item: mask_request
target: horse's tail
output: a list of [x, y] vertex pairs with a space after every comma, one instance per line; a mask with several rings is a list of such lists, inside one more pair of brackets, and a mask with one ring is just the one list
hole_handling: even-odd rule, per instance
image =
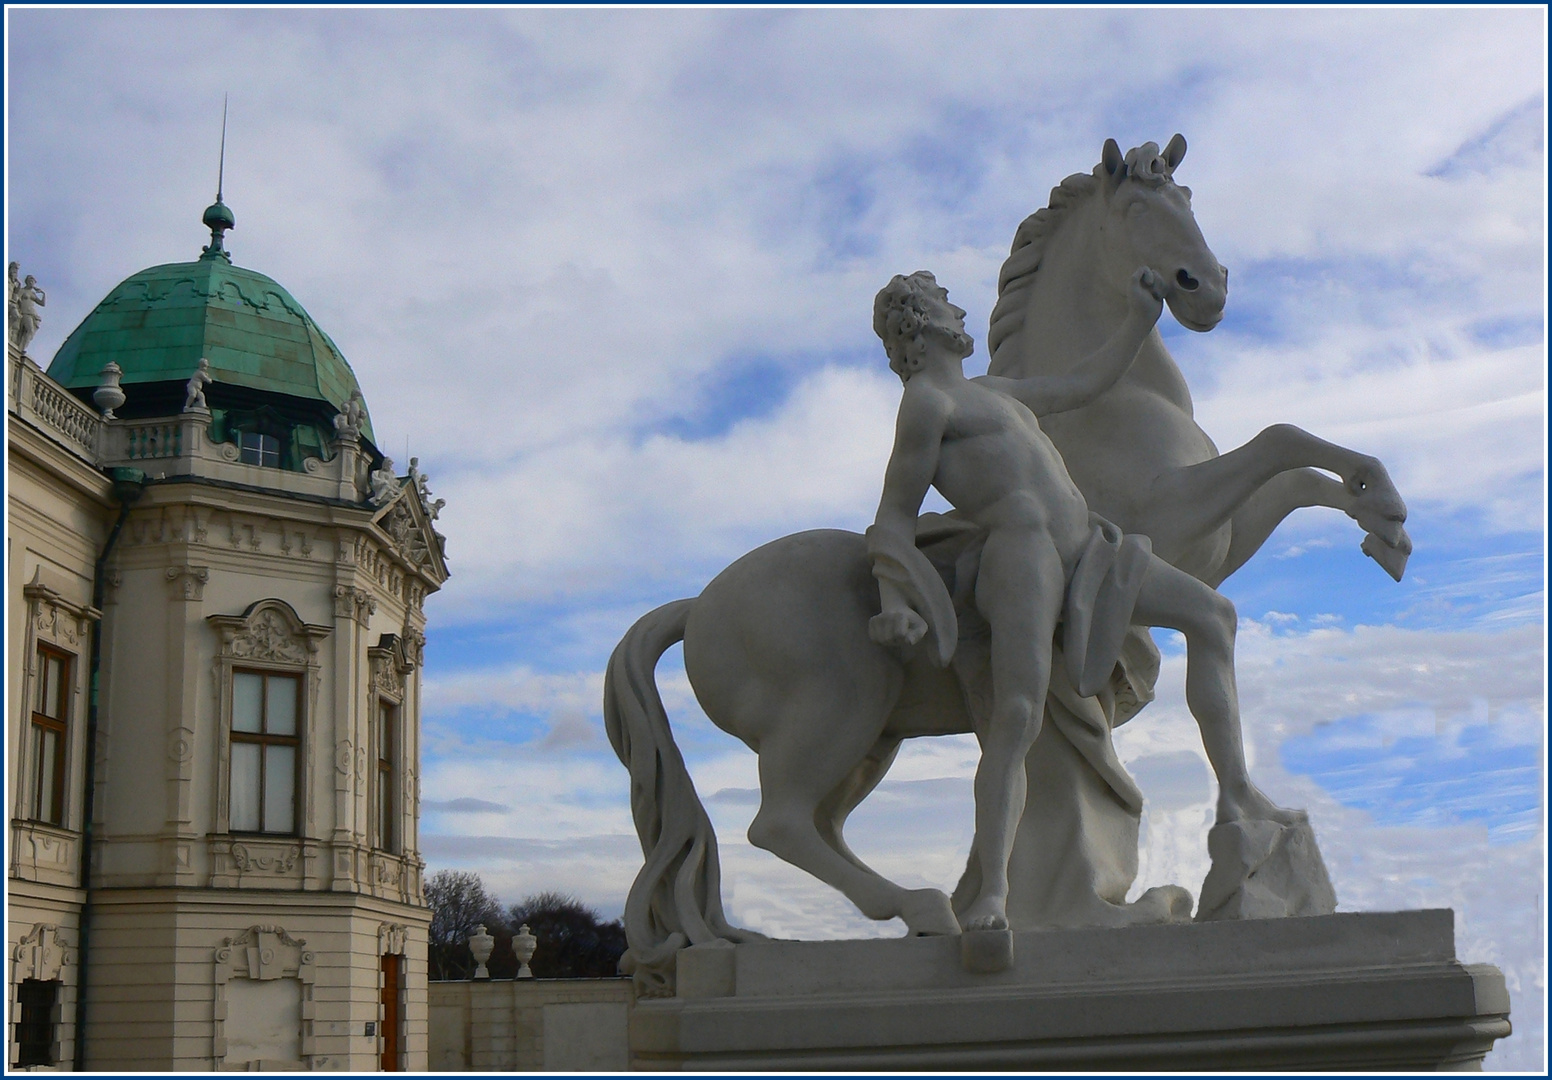
[[674, 994], [675, 954], [684, 946], [711, 942], [757, 940], [760, 935], [728, 925], [722, 910], [716, 836], [675, 743], [655, 680], [655, 666], [665, 650], [683, 639], [693, 599], [684, 599], [659, 607], [635, 622], [616, 648], [607, 666], [603, 709], [606, 729], [615, 752], [629, 770], [631, 809], [646, 861], [628, 895], [624, 916], [628, 947], [620, 963], [621, 971], [632, 975], [641, 996], [668, 996]]

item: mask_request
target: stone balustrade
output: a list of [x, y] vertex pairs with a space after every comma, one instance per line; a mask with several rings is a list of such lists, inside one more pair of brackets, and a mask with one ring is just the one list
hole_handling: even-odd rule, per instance
[[95, 461], [99, 454], [104, 422], [97, 412], [53, 382], [30, 358], [12, 351], [12, 394], [11, 407], [17, 416], [45, 430], [88, 459]]

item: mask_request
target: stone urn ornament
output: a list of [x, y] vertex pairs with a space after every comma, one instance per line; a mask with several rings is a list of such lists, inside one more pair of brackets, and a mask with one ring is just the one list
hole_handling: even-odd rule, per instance
[[479, 924], [475, 933], [469, 937], [468, 943], [477, 965], [473, 978], [477, 980], [490, 978], [490, 974], [486, 964], [491, 955], [495, 940], [493, 936], [488, 933], [485, 925]]
[[122, 370], [115, 362], [109, 361], [100, 373], [101, 383], [93, 392], [93, 401], [102, 412], [105, 420], [117, 419], [113, 411], [125, 403], [126, 396], [120, 385]]
[[535, 952], [537, 944], [537, 937], [531, 933], [528, 924], [523, 924], [513, 939], [513, 948], [520, 965], [516, 978], [527, 979], [534, 977], [530, 967], [529, 963]]

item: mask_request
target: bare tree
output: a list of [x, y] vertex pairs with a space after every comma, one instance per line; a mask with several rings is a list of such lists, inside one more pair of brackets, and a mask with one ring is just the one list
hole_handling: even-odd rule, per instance
[[531, 966], [534, 976], [542, 978], [613, 977], [618, 974], [618, 961], [626, 946], [625, 932], [620, 920], [603, 921], [597, 911], [585, 905], [575, 897], [551, 891], [528, 896], [507, 912], [508, 934], [525, 923], [538, 940]]
[[432, 911], [428, 948], [429, 977], [434, 980], [463, 979], [471, 977], [476, 965], [466, 942], [480, 924], [498, 938], [511, 938], [498, 899], [488, 893], [479, 874], [467, 871], [439, 870], [426, 881], [424, 889], [425, 898]]

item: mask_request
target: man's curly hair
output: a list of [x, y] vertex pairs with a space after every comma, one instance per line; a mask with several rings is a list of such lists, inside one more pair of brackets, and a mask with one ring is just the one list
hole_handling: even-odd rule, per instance
[[[910, 275], [896, 275], [875, 297], [873, 327], [884, 346], [892, 371], [905, 378], [908, 355], [906, 350], [924, 331], [929, 321], [926, 313], [925, 300], [930, 297], [947, 300], [947, 290], [939, 286], [932, 272], [918, 271]], [[967, 349], [972, 346], [968, 337], [964, 335]]]

